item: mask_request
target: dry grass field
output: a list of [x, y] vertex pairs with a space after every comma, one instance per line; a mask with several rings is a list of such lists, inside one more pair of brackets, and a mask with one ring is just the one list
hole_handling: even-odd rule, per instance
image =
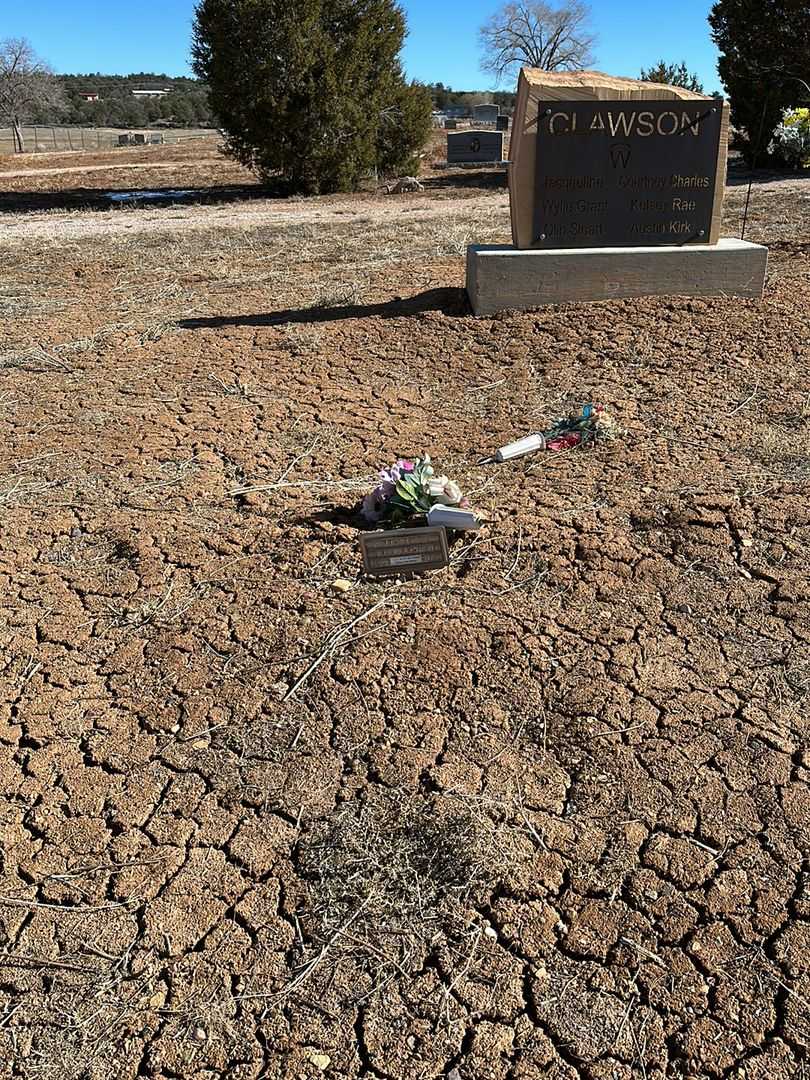
[[[376, 1078], [380, 1080], [791, 1080], [805, 1076], [810, 1046], [810, 757], [807, 746], [810, 693], [810, 179], [757, 176], [747, 235], [772, 247], [765, 300], [645, 299], [475, 319], [462, 293], [465, 244], [508, 239], [508, 210], [503, 171], [425, 169], [423, 193], [272, 200], [209, 143], [0, 164], [0, 552], [3, 727], [0, 731], [0, 1077], [45, 1080]], [[356, 502], [391, 457], [426, 450], [488, 516], [482, 532], [452, 541], [450, 568], [412, 580], [369, 581], [360, 574]], [[628, 433], [610, 446], [477, 468], [478, 456], [590, 400], [604, 401]], [[194, 190], [195, 196], [110, 206], [107, 191]], [[728, 189], [726, 233], [737, 236], [746, 188], [736, 179]]]
[[[21, 128], [26, 156], [63, 151], [80, 151], [109, 150], [117, 146], [119, 135], [128, 133], [128, 129], [103, 127], [91, 128], [56, 126], [25, 126]], [[170, 128], [162, 131], [134, 128], [145, 135], [148, 142], [151, 133], [160, 133], [166, 143], [175, 143], [212, 135], [210, 129]], [[0, 157], [15, 154], [15, 142], [12, 129], [0, 127]]]

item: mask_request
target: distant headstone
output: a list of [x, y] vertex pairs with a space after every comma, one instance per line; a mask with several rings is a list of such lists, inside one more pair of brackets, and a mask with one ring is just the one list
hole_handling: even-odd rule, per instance
[[154, 145], [162, 145], [164, 141], [163, 134], [159, 133], [155, 133], [150, 136], [150, 143]]
[[444, 125], [446, 130], [457, 130], [457, 120], [454, 118], [447, 118]]
[[146, 136], [142, 133], [136, 133], [132, 135], [132, 143], [135, 145], [145, 145], [146, 141]]
[[492, 104], [481, 104], [473, 107], [473, 118], [475, 123], [480, 124], [496, 124], [499, 113], [499, 106]]
[[121, 147], [130, 145], [130, 136], [127, 134], [119, 134], [118, 139], [118, 146]]
[[447, 135], [447, 158], [448, 164], [461, 163], [486, 163], [499, 162], [503, 160], [503, 133], [494, 131], [470, 130]]
[[498, 115], [496, 122], [496, 129], [499, 131], [509, 131], [509, 117], [506, 115]]

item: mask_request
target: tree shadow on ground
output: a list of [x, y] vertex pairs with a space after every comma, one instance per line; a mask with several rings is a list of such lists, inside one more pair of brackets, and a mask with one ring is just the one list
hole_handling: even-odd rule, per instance
[[[297, 516], [293, 520], [293, 525], [316, 527], [326, 524], [338, 527], [346, 525], [359, 533], [377, 530], [379, 526], [367, 521], [360, 512], [360, 504], [363, 497], [363, 491], [358, 491], [356, 496], [352, 502], [333, 505], [314, 513]], [[372, 477], [369, 484], [370, 491], [378, 481]]]
[[272, 312], [243, 315], [202, 317], [180, 320], [175, 324], [182, 329], [203, 329], [242, 326], [255, 327], [278, 326], [289, 324], [321, 323], [378, 316], [382, 318], [402, 318], [436, 310], [447, 316], [462, 317], [471, 313], [465, 289], [459, 288], [436, 288], [405, 298], [397, 297], [391, 300], [374, 304], [352, 304], [330, 307], [313, 307], [281, 310]]
[[796, 171], [780, 170], [765, 168], [750, 170], [742, 162], [729, 164], [726, 181], [728, 187], [746, 186], [750, 183], [757, 185], [783, 181], [810, 180], [810, 170], [806, 169]]
[[[0, 191], [0, 213], [10, 213], [64, 210], [106, 210], [117, 211], [134, 207], [142, 208], [168, 209], [183, 205], [232, 203], [274, 197], [275, 192], [260, 185], [227, 185], [187, 188], [179, 184], [166, 187], [133, 184], [131, 188], [78, 188], [59, 191]], [[144, 191], [155, 197], [147, 198], [142, 197], [119, 201], [109, 197]], [[4, 182], [0, 172], [0, 186]]]
[[488, 169], [450, 170], [439, 175], [419, 176], [420, 181], [426, 190], [461, 189], [471, 189], [498, 190], [507, 188], [507, 170], [503, 168], [486, 168]]

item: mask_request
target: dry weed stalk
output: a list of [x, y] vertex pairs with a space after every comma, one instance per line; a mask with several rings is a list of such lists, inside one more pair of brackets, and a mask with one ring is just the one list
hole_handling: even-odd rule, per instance
[[150, 623], [157, 621], [162, 624], [174, 622], [184, 614], [198, 601], [205, 591], [205, 584], [201, 583], [192, 589], [189, 597], [184, 601], [176, 603], [173, 609], [168, 608], [169, 602], [173, 594], [175, 582], [171, 580], [162, 595], [144, 602], [140, 608], [120, 609], [108, 603], [108, 611], [114, 625], [132, 630], [138, 630]]
[[13, 351], [0, 354], [0, 368], [15, 368], [35, 372], [50, 371], [54, 369], [72, 373], [73, 369], [69, 365], [40, 346], [36, 346], [22, 351]]
[[333, 968], [348, 959], [367, 973], [376, 989], [396, 974], [407, 976], [422, 966], [430, 949], [440, 941], [464, 937], [475, 918], [475, 904], [483, 902], [504, 870], [505, 858], [495, 824], [478, 806], [459, 805], [457, 800], [393, 791], [376, 796], [361, 807], [347, 806], [313, 829], [299, 847], [299, 871], [308, 883], [313, 906], [299, 915], [311, 933], [308, 945], [302, 945], [300, 974], [281, 992], [288, 995], [328, 961]]
[[285, 695], [284, 700], [287, 701], [293, 697], [310, 676], [324, 660], [331, 657], [340, 649], [349, 643], [346, 637], [352, 628], [370, 616], [387, 602], [387, 596], [382, 599], [345, 624], [334, 629], [326, 636], [321, 650]]

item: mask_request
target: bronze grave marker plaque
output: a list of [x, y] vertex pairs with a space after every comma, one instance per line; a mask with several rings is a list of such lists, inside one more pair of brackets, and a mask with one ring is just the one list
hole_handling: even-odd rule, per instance
[[365, 572], [373, 576], [384, 576], [417, 573], [446, 566], [449, 562], [446, 531], [443, 526], [403, 529], [369, 533], [359, 536]]
[[709, 244], [715, 196], [723, 107], [721, 100], [632, 100], [574, 100], [539, 103], [537, 119], [534, 219], [534, 248], [610, 247]]

